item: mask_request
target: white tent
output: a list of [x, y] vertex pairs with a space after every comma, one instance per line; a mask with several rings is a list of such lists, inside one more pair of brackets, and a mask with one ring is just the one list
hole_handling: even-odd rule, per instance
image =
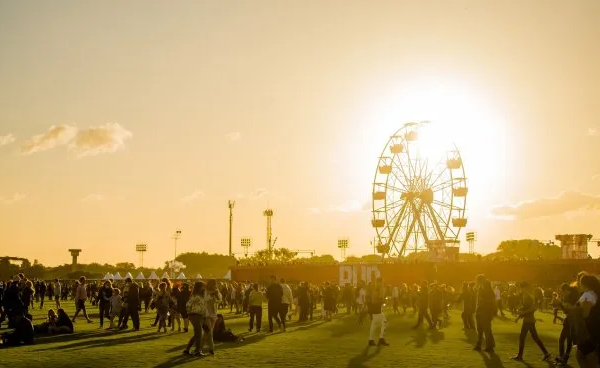
[[108, 280], [113, 279], [113, 275], [109, 274], [111, 273], [106, 273], [106, 274], [103, 279], [104, 280]]
[[145, 280], [145, 278], [144, 274], [140, 271], [136, 278], [136, 280]]
[[115, 281], [116, 280], [121, 280], [123, 279], [119, 273], [120, 272], [116, 272], [113, 277]]
[[197, 274], [196, 277], [196, 279], [203, 279], [203, 278], [201, 274]]
[[177, 277], [178, 280], [186, 280], [187, 278], [183, 272], [181, 272]]
[[166, 272], [164, 272], [161, 278], [162, 279], [166, 278], [169, 279], [169, 274]]
[[222, 278], [226, 280], [231, 280], [231, 270], [230, 269], [224, 277]]
[[159, 279], [156, 273], [153, 271], [149, 277], [148, 278], [148, 279], [153, 280], [157, 280]]
[[129, 272], [124, 276], [124, 280], [125, 279], [129, 278], [133, 280], [134, 279], [131, 273]]

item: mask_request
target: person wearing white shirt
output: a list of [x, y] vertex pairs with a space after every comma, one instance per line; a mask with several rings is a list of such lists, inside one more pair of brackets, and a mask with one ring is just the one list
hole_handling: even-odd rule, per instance
[[282, 331], [285, 332], [286, 330], [286, 320], [290, 305], [292, 305], [293, 301], [293, 294], [290, 286], [285, 283], [285, 279], [280, 279], [280, 284], [282, 288], [283, 292], [282, 300], [281, 304], [280, 317], [282, 324]]
[[589, 335], [586, 339], [577, 343], [577, 360], [580, 367], [598, 367], [600, 359], [597, 347], [597, 343], [600, 339], [600, 312], [598, 304], [598, 298], [600, 295], [600, 281], [597, 277], [587, 274], [583, 274], [579, 280], [579, 290], [583, 293], [576, 304], [580, 309], [580, 315], [587, 330]]
[[364, 281], [360, 281], [358, 287], [357, 297], [356, 299], [357, 311], [359, 318], [359, 325], [363, 325], [362, 324], [367, 313], [365, 303], [366, 305], [366, 288], [365, 283]]

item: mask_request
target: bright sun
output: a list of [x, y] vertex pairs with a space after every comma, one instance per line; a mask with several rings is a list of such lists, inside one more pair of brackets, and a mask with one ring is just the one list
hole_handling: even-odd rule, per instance
[[506, 134], [497, 112], [492, 109], [489, 102], [474, 89], [470, 90], [460, 83], [455, 86], [433, 82], [424, 82], [408, 87], [403, 86], [402, 90], [387, 95], [369, 108], [370, 121], [377, 124], [377, 134], [372, 135], [377, 146], [383, 148], [387, 138], [405, 123], [412, 121], [417, 122], [426, 120], [431, 122], [430, 136], [423, 140], [423, 150], [434, 156], [441, 154], [453, 143], [457, 146], [463, 159], [467, 176], [471, 189], [470, 208], [487, 208], [498, 201], [498, 198], [490, 198], [490, 194], [501, 192], [501, 175], [505, 175], [505, 171], [497, 169], [505, 167], [505, 148]]

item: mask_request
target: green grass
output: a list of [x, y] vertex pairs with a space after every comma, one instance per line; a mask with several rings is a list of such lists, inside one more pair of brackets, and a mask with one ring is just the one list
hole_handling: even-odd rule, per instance
[[[141, 315], [141, 331], [110, 332], [98, 329], [97, 308], [91, 307], [91, 317], [95, 322], [89, 325], [79, 318], [72, 336], [39, 337], [34, 345], [0, 350], [0, 366], [13, 368], [46, 366], [51, 367], [194, 367], [206, 365], [222, 368], [229, 367], [399, 367], [418, 367], [437, 366], [466, 368], [497, 367], [548, 367], [548, 363], [541, 362], [541, 352], [529, 337], [526, 343], [524, 363], [514, 362], [508, 359], [516, 353], [520, 325], [508, 320], [494, 320], [493, 327], [497, 343], [497, 355], [481, 354], [471, 350], [476, 336], [463, 332], [458, 311], [451, 311], [452, 320], [441, 331], [411, 330], [416, 318], [412, 313], [395, 316], [387, 312], [389, 322], [387, 339], [391, 346], [367, 348], [369, 322], [359, 327], [354, 316], [346, 316], [327, 323], [317, 320], [301, 325], [293, 322], [286, 333], [265, 334], [247, 333], [247, 317], [240, 318], [226, 314], [228, 328], [245, 337], [245, 342], [218, 344], [215, 349], [216, 355], [202, 360], [183, 356], [182, 352], [191, 332], [186, 334], [177, 332], [157, 333], [155, 328], [149, 327], [154, 318], [154, 312]], [[537, 312], [539, 333], [549, 351], [555, 355], [557, 349], [557, 339], [561, 326], [552, 324], [550, 314]], [[43, 322], [47, 308], [54, 304], [49, 302], [43, 311], [38, 308], [34, 313], [34, 323]], [[68, 302], [65, 307], [70, 316], [73, 312], [73, 302]], [[263, 330], [266, 324], [266, 312], [263, 318]]]

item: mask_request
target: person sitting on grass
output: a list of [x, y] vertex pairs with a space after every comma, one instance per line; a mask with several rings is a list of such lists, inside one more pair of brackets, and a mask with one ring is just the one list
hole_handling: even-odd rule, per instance
[[28, 345], [32, 344], [34, 340], [34, 328], [32, 323], [30, 319], [26, 318], [24, 314], [20, 314], [15, 317], [15, 328], [13, 332], [9, 332], [2, 335], [0, 340], [4, 346], [19, 346], [23, 344]]
[[56, 312], [52, 309], [50, 309], [47, 314], [47, 320], [44, 322], [40, 324], [36, 325], [34, 325], [34, 332], [37, 334], [45, 334], [49, 333], [49, 331], [50, 327], [55, 326], [57, 320], [57, 316]]
[[240, 342], [244, 341], [244, 337], [239, 337], [234, 334], [231, 329], [226, 328], [224, 318], [222, 314], [217, 314], [216, 320], [213, 332], [213, 337], [214, 341], [221, 342], [235, 342], [240, 341]]
[[64, 309], [60, 308], [57, 313], [57, 317], [55, 325], [49, 327], [49, 332], [52, 334], [70, 334], [74, 332], [74, 327], [72, 321], [64, 310]]

